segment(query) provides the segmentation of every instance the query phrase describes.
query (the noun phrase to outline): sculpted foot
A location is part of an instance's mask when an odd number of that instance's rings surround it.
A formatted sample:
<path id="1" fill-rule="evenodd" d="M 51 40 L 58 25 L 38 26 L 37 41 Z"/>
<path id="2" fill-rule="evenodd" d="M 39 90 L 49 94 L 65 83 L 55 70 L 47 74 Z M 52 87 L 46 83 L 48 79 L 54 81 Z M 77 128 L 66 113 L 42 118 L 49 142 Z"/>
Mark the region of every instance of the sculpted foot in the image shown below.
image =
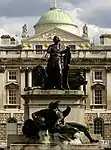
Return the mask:
<path id="1" fill-rule="evenodd" d="M 90 142 L 91 143 L 98 143 L 100 141 L 92 139 Z"/>

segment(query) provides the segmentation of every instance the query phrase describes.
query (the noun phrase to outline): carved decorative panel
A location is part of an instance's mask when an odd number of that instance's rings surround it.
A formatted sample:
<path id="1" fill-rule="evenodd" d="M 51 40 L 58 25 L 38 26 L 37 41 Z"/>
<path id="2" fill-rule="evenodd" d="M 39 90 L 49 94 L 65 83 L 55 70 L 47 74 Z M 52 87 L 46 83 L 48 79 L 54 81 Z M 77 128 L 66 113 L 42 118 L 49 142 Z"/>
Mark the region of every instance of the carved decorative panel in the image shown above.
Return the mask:
<path id="1" fill-rule="evenodd" d="M 23 113 L 15 113 L 14 112 L 13 117 L 17 119 L 17 122 L 23 122 Z"/>
<path id="2" fill-rule="evenodd" d="M 29 39 L 29 41 L 52 41 L 54 36 L 57 35 L 55 36 L 59 36 L 60 40 L 63 41 L 81 41 L 82 43 L 82 37 L 77 36 L 67 32 L 61 29 L 55 28 L 57 29 L 54 29 L 39 35 L 36 37 L 31 38 L 33 39 Z"/>
<path id="3" fill-rule="evenodd" d="M 7 122 L 7 119 L 11 117 L 11 114 L 9 113 L 0 113 L 0 123 Z"/>
<path id="4" fill-rule="evenodd" d="M 111 120 L 111 113 L 101 113 L 100 115 L 100 119 L 101 117 L 104 121 L 105 122 L 110 122 Z"/>
<path id="5" fill-rule="evenodd" d="M 85 114 L 85 122 L 88 123 L 93 123 L 94 119 L 97 118 L 97 113 L 89 113 Z"/>

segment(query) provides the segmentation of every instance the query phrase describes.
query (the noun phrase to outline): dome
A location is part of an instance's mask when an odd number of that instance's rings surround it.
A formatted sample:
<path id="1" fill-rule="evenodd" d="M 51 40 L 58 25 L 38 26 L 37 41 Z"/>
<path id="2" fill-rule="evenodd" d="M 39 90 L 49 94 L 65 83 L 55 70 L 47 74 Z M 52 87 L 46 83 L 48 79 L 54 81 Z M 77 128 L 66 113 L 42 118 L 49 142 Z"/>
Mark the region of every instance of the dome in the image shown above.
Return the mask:
<path id="1" fill-rule="evenodd" d="M 39 25 L 44 24 L 65 24 L 74 25 L 72 18 L 66 13 L 62 11 L 60 10 L 62 9 L 56 8 L 51 8 L 50 11 L 46 12 L 43 16 L 42 15 L 37 24 Z"/>

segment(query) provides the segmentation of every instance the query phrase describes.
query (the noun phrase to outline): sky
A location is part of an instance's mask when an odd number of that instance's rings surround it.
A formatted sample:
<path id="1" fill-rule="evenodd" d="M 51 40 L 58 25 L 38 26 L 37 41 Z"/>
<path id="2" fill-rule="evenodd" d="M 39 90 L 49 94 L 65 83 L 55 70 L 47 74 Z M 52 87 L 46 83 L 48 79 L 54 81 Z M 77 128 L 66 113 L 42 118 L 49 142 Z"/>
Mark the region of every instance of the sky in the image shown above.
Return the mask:
<path id="1" fill-rule="evenodd" d="M 41 15 L 48 11 L 52 4 L 54 4 L 54 0 L 5 0 L 0 0 L 0 35 L 5 34 L 9 34 L 15 36 L 16 34 L 19 38 L 20 37 L 22 32 L 22 26 L 26 23 L 28 26 L 29 33 L 30 35 L 34 34 L 34 30 L 33 27 L 37 22 Z M 75 24 L 79 25 L 80 30 L 81 30 L 83 25 L 87 24 L 89 31 L 89 37 L 94 40 L 95 38 L 99 37 L 100 34 L 105 33 L 111 33 L 111 16 L 110 18 L 111 10 L 111 0 L 56 0 L 58 5 L 61 9 L 69 14 L 72 18 Z"/>

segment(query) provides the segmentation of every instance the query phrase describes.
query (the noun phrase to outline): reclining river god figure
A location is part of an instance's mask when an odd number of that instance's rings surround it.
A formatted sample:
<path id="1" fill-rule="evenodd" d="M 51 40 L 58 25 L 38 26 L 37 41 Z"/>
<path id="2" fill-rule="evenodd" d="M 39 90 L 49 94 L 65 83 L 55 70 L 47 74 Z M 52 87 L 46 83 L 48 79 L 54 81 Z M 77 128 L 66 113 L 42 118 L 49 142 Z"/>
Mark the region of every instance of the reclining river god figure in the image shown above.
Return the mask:
<path id="1" fill-rule="evenodd" d="M 58 133 L 60 138 L 62 141 L 63 142 L 65 140 L 69 140 L 69 137 L 72 140 L 76 139 L 75 138 L 75 134 L 81 132 L 83 132 L 85 136 L 89 139 L 90 143 L 95 143 L 99 141 L 94 139 L 93 139 L 85 126 L 81 124 L 77 123 L 68 123 L 64 121 L 65 117 L 67 117 L 69 114 L 71 110 L 71 109 L 68 105 L 64 111 L 61 111 L 59 108 L 59 101 L 55 101 L 57 102 L 51 102 L 48 107 L 47 109 L 42 109 L 31 114 L 33 119 L 29 119 L 24 122 L 24 125 L 22 129 L 23 133 L 24 136 L 30 138 L 35 137 L 39 142 L 40 135 L 39 137 L 39 132 L 46 131 L 48 131 L 50 137 L 54 136 L 55 133 Z"/>

